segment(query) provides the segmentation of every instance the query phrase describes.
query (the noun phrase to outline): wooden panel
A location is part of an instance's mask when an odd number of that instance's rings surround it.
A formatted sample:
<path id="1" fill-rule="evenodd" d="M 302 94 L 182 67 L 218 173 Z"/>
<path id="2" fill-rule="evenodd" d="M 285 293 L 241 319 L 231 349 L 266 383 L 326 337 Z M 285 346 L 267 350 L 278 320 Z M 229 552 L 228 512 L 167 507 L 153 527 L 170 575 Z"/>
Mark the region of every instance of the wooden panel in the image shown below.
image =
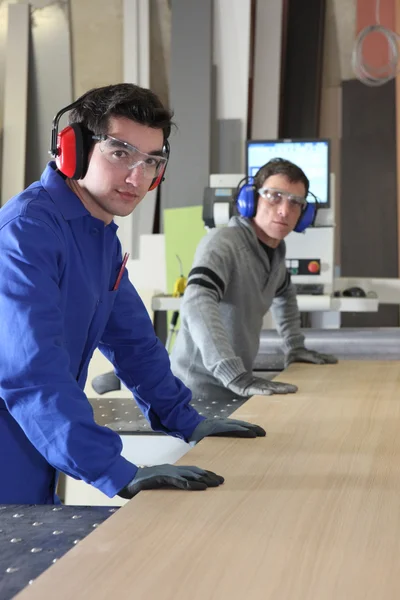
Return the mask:
<path id="1" fill-rule="evenodd" d="M 211 93 L 212 71 L 212 41 L 214 5 L 210 0 L 172 0 L 170 79 L 170 105 L 174 112 L 174 119 L 179 129 L 173 128 L 170 140 L 171 154 L 166 175 L 166 179 L 162 187 L 161 202 L 162 209 L 196 206 L 202 202 L 204 190 L 209 181 L 211 155 L 210 151 L 211 139 Z"/>
<path id="2" fill-rule="evenodd" d="M 74 96 L 78 97 L 93 87 L 120 83 L 123 79 L 123 0 L 69 0 L 71 30 L 73 34 L 71 38 L 73 62 L 73 84 Z M 136 32 L 132 32 L 133 37 Z"/>
<path id="3" fill-rule="evenodd" d="M 255 396 L 234 415 L 261 424 L 268 429 L 268 437 L 249 441 L 218 438 L 203 440 L 181 462 L 206 467 L 224 475 L 226 480 L 222 487 L 204 492 L 154 491 L 141 493 L 78 545 L 16 598 L 20 600 L 64 600 L 83 597 L 87 600 L 107 600 L 111 597 L 131 597 L 136 599 L 193 600 L 260 600 L 275 599 L 318 600 L 396 598 L 400 597 L 400 530 L 399 507 L 400 485 L 400 404 L 399 400 L 400 362 L 366 362 L 346 361 L 333 366 L 292 365 L 280 378 L 299 385 L 300 390 L 296 395 L 268 398 Z"/>
<path id="4" fill-rule="evenodd" d="M 57 3 L 34 10 L 30 41 L 30 53 L 28 87 L 28 104 L 26 154 L 25 186 L 29 186 L 32 182 L 39 179 L 50 158 L 48 153 L 49 149 L 51 127 L 54 116 L 60 108 L 72 102 L 72 74 L 69 11 Z M 67 122 L 63 119 L 61 127 Z"/>
<path id="5" fill-rule="evenodd" d="M 252 101 L 251 139 L 274 139 L 278 138 L 281 69 L 282 34 L 283 14 L 283 0 L 257 0 L 256 4 L 255 27 L 254 62 Z"/>
<path id="6" fill-rule="evenodd" d="M 398 276 L 397 201 L 396 155 L 395 82 L 391 81 L 384 86 L 371 88 L 355 80 L 343 82 L 342 107 L 341 173 L 340 219 L 341 265 L 341 275 L 345 277 L 380 277 L 389 278 Z M 361 316 L 343 315 L 342 325 L 349 326 L 399 326 L 398 310 L 389 306 L 385 306 L 380 308 L 379 317 L 368 315 Z"/>
<path id="7" fill-rule="evenodd" d="M 29 49 L 30 8 L 28 4 L 9 4 L 8 9 L 8 19 L 4 95 L 4 121 L 2 158 L 1 205 L 5 204 L 10 198 L 24 189 L 25 185 L 26 132 L 27 126 Z"/>
<path id="8" fill-rule="evenodd" d="M 212 128 L 213 136 L 211 147 L 211 173 L 216 173 L 233 174 L 242 173 L 243 169 L 242 162 L 243 164 L 244 147 L 242 139 L 242 134 L 243 124 L 241 119 L 216 119 Z"/>
<path id="9" fill-rule="evenodd" d="M 248 113 L 251 109 L 251 101 L 249 97 L 249 81 L 251 77 L 252 65 L 252 55 L 251 51 L 252 41 L 253 14 L 256 0 L 212 0 L 212 22 L 209 26 L 212 32 L 211 45 L 212 83 L 210 92 L 211 100 L 211 147 L 218 135 L 215 130 L 219 121 L 227 119 L 232 120 L 240 120 L 241 126 L 235 144 L 240 147 L 240 157 L 239 170 L 227 172 L 234 173 L 244 173 L 245 161 L 245 141 L 247 137 Z M 203 152 L 197 145 L 197 134 L 192 133 L 192 140 L 186 148 L 193 148 L 193 139 L 196 139 L 196 150 L 197 156 Z M 185 72 L 185 87 L 184 93 L 187 97 L 188 76 Z M 193 107 L 192 122 L 199 113 L 197 109 Z M 211 170 L 210 173 L 225 173 L 225 171 L 219 171 Z M 204 36 L 204 45 L 209 36 Z M 181 49 L 187 53 L 188 47 Z M 198 6 L 205 3 L 197 1 Z M 191 60 L 191 65 L 197 62 Z M 202 198 L 203 191 L 198 197 Z M 188 129 L 192 130 L 191 124 Z"/>
<path id="10" fill-rule="evenodd" d="M 319 137 L 320 106 L 322 79 L 322 72 L 326 0 L 285 0 L 283 13 L 284 17 L 282 59 L 282 74 L 280 114 L 280 137 L 289 138 L 296 138 Z"/>
<path id="11" fill-rule="evenodd" d="M 335 231 L 335 244 L 334 248 L 335 252 L 334 260 L 336 265 L 340 264 L 340 183 L 341 179 L 340 174 L 340 141 L 342 121 L 341 114 L 341 99 L 342 91 L 341 85 L 336 87 L 326 87 L 322 89 L 321 100 L 320 127 L 320 136 L 324 138 L 329 138 L 331 142 L 330 147 L 330 172 L 334 174 L 335 178 L 333 198 L 330 201 L 334 203 L 335 217 L 334 219 L 336 224 Z"/>
<path id="12" fill-rule="evenodd" d="M 393 141 L 387 138 L 374 139 L 361 137 L 348 140 L 342 139 L 341 174 L 341 258 L 341 276 L 374 277 L 397 277 L 397 208 L 396 203 L 396 159 Z"/>
<path id="13" fill-rule="evenodd" d="M 342 82 L 342 138 L 348 139 L 357 138 L 364 138 L 368 136 L 376 137 L 378 136 L 391 137 L 394 141 L 395 108 L 394 95 L 395 94 L 394 81 L 389 82 L 383 86 L 375 87 L 371 87 L 361 83 L 357 80 L 350 80 Z"/>
<path id="14" fill-rule="evenodd" d="M 149 0 L 123 0 L 123 60 L 124 82 L 136 84 L 146 88 L 150 88 L 150 7 Z M 147 192 L 145 202 L 140 203 L 130 215 L 123 217 L 116 217 L 115 221 L 119 227 L 118 236 L 121 243 L 123 252 L 129 252 L 131 259 L 139 259 L 140 235 L 153 234 L 158 190 Z"/>
<path id="15" fill-rule="evenodd" d="M 397 188 L 397 231 L 398 253 L 398 276 L 400 276 L 400 75 L 398 75 L 395 82 L 396 96 L 396 144 Z M 400 31 L 400 0 L 395 0 L 395 31 Z"/>

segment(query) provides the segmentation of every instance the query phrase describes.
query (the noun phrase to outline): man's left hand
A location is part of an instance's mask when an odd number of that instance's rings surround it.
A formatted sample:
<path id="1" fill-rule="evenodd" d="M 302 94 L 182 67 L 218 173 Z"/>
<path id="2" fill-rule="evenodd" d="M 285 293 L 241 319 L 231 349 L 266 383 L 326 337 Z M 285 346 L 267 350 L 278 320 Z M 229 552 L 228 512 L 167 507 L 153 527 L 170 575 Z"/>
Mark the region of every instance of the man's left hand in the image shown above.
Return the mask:
<path id="1" fill-rule="evenodd" d="M 253 438 L 258 437 L 263 437 L 266 435 L 266 431 L 262 427 L 244 421 L 226 418 L 212 418 L 201 421 L 192 434 L 189 441 L 197 442 L 206 437 L 210 436 L 233 437 Z"/>
<path id="2" fill-rule="evenodd" d="M 325 354 L 310 350 L 303 347 L 301 348 L 292 349 L 285 357 L 285 367 L 287 367 L 292 363 L 299 362 L 303 363 L 322 364 L 336 364 L 339 360 L 334 356 L 329 354 Z"/>

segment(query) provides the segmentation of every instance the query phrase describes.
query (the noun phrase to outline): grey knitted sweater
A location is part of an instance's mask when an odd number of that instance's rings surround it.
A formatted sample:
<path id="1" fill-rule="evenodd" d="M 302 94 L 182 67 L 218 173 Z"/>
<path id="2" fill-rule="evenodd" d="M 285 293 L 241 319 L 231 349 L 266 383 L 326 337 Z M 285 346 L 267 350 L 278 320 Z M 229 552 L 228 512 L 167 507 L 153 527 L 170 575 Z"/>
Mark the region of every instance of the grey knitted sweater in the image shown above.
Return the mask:
<path id="1" fill-rule="evenodd" d="M 282 241 L 273 254 L 272 264 L 260 244 L 249 220 L 241 217 L 233 217 L 226 228 L 211 230 L 201 241 L 196 251 L 195 258 L 181 306 L 181 326 L 171 356 L 172 371 L 191 389 L 194 397 L 212 400 L 216 398 L 230 400 L 235 395 L 225 386 L 240 374 L 251 371 L 258 351 L 263 320 L 266 313 L 271 308 L 278 331 L 282 338 L 284 351 L 304 345 L 304 338 L 300 331 L 300 320 L 295 291 L 285 264 L 285 245 Z"/>

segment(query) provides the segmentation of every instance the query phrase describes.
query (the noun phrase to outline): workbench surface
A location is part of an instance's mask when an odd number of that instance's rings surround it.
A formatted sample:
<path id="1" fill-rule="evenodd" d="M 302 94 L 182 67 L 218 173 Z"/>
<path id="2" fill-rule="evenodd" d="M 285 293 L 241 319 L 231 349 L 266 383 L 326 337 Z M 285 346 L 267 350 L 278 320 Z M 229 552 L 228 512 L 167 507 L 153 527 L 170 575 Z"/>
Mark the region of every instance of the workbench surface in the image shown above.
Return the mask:
<path id="1" fill-rule="evenodd" d="M 115 513 L 21 593 L 17 600 L 69 600 L 73 599 L 104 600 L 112 597 L 173 600 L 268 600 L 399 599 L 400 590 L 400 363 L 395 361 L 369 362 L 346 361 L 333 366 L 293 365 L 277 379 L 298 384 L 299 393 L 287 396 L 253 397 L 233 415 L 257 423 L 267 428 L 268 436 L 254 440 L 212 438 L 203 440 L 181 460 L 181 464 L 193 464 L 213 470 L 227 478 L 223 486 L 203 492 L 159 491 L 143 492 Z"/>

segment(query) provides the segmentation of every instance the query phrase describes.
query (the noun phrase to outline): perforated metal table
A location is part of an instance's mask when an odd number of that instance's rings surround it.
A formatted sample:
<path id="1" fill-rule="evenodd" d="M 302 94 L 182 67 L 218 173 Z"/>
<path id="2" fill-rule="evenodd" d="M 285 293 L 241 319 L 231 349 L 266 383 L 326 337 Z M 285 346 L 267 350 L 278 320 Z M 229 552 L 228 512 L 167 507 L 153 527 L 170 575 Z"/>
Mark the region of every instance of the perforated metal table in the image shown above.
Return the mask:
<path id="1" fill-rule="evenodd" d="M 99 398 L 89 399 L 94 411 L 94 416 L 97 423 L 103 426 L 107 426 L 116 431 L 121 435 L 138 434 L 146 434 L 153 435 L 156 433 L 151 430 L 150 426 L 138 407 L 134 399 L 120 398 L 104 398 Z M 228 417 L 244 403 L 247 399 L 235 399 L 228 403 L 221 401 L 214 401 L 210 402 L 200 399 L 192 399 L 192 406 L 202 415 L 208 417 Z"/>
<path id="2" fill-rule="evenodd" d="M 31 583 L 42 573 L 90 533 L 116 511 L 117 507 L 77 507 L 42 505 L 0 505 L 0 600 L 8 600 L 14 597 L 18 592 Z"/>

